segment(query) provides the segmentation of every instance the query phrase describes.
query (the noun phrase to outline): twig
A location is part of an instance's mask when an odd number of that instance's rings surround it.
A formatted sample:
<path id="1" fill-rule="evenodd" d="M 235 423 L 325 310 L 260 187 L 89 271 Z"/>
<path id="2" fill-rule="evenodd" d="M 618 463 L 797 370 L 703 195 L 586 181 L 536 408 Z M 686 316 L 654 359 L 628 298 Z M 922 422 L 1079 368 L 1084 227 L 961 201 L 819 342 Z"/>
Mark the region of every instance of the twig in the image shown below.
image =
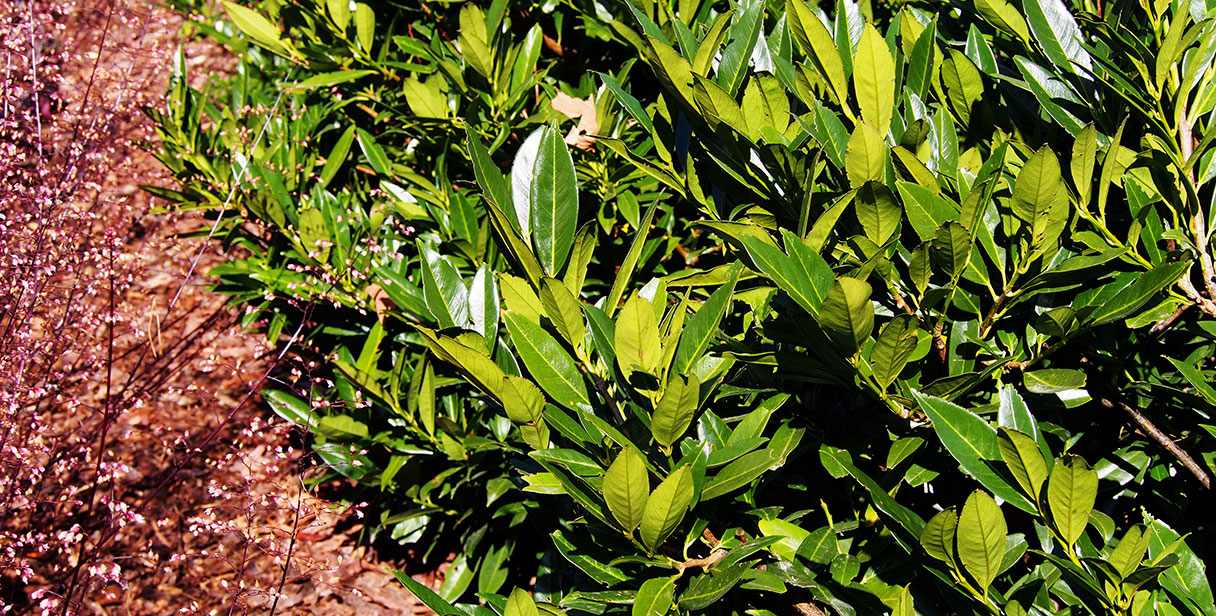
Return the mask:
<path id="1" fill-rule="evenodd" d="M 1097 401 L 1107 408 L 1123 410 L 1142 430 L 1171 454 L 1207 489 L 1211 489 L 1211 480 L 1205 471 L 1183 450 L 1171 439 L 1151 422 L 1148 418 L 1137 410 L 1120 401 L 1114 401 L 1098 396 Z"/>
<path id="2" fill-rule="evenodd" d="M 703 569 L 708 568 L 722 559 L 727 553 L 727 549 L 717 546 L 710 555 L 704 558 L 690 559 L 678 564 L 676 569 L 680 572 L 693 567 L 699 567 Z"/>
<path id="3" fill-rule="evenodd" d="M 1196 304 L 1185 304 L 1179 308 L 1169 317 L 1154 325 L 1149 331 L 1149 336 L 1156 336 L 1171 326 L 1189 309 Z"/>

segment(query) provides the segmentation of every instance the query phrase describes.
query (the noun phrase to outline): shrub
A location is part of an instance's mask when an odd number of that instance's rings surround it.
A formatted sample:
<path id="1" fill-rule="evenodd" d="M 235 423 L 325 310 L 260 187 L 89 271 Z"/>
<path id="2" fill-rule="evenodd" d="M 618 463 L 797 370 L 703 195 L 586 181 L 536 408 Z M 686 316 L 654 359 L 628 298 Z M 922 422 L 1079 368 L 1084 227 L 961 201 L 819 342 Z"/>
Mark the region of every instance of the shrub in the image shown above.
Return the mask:
<path id="1" fill-rule="evenodd" d="M 438 595 L 401 579 L 440 614 L 475 591 L 497 613 L 532 613 L 534 600 L 574 613 L 882 613 L 1215 613 L 1203 563 L 1211 531 L 1199 503 L 1209 497 L 1215 393 L 1210 384 L 1216 290 L 1211 264 L 1212 26 L 1203 6 L 980 1 L 966 7 L 839 4 L 832 16 L 799 0 L 783 4 L 682 2 L 402 8 L 358 3 L 266 3 L 260 12 L 225 3 L 230 22 L 212 32 L 238 49 L 253 42 L 242 77 L 215 90 L 264 104 L 283 93 L 285 113 L 244 119 L 269 126 L 269 146 L 247 153 L 233 108 L 178 87 L 160 120 L 169 146 L 162 157 L 183 182 L 178 202 L 223 211 L 225 193 L 242 209 L 219 237 L 252 253 L 216 270 L 218 289 L 259 310 L 272 341 L 311 304 L 307 352 L 329 359 L 335 388 L 311 393 L 337 403 L 317 418 L 291 393 L 274 393 L 281 413 L 309 426 L 336 471 L 384 492 L 381 523 L 399 540 L 462 547 Z M 579 121 L 592 134 L 565 133 L 554 109 L 590 95 Z M 536 577 L 533 593 L 501 594 L 513 571 Z"/>

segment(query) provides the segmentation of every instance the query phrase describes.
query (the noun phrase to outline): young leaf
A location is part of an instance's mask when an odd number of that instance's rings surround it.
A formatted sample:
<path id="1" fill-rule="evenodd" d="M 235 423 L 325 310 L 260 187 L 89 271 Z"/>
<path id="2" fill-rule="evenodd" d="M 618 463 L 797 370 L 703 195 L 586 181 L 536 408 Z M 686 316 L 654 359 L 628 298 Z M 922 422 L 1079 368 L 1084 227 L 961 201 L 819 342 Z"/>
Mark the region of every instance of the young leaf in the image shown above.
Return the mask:
<path id="1" fill-rule="evenodd" d="M 523 589 L 517 588 L 512 591 L 505 604 L 504 616 L 539 616 L 539 611 L 532 597 Z"/>
<path id="2" fill-rule="evenodd" d="M 1032 235 L 1032 247 L 1036 247 L 1052 241 L 1059 235 L 1058 229 L 1052 237 L 1053 218 L 1057 217 L 1062 204 L 1067 207 L 1067 195 L 1058 160 L 1053 152 L 1045 146 L 1039 150 L 1028 159 L 1016 178 L 1011 205 L 1014 215 L 1028 224 Z"/>
<path id="3" fill-rule="evenodd" d="M 546 315 L 561 335 L 579 354 L 586 336 L 586 330 L 583 318 L 583 314 L 578 302 L 563 283 L 553 278 L 546 278 L 542 280 L 539 298 Z"/>
<path id="4" fill-rule="evenodd" d="M 840 277 L 828 293 L 820 309 L 820 325 L 844 355 L 851 356 L 859 350 L 864 340 L 868 339 L 874 327 L 874 307 L 870 300 L 872 289 L 868 283 L 854 278 Z"/>
<path id="5" fill-rule="evenodd" d="M 1082 32 L 1063 0 L 1026 0 L 1023 5 L 1027 20 L 1036 40 L 1053 64 L 1065 71 L 1087 78 L 1092 68 L 1092 61 L 1088 52 L 1084 49 Z"/>
<path id="6" fill-rule="evenodd" d="M 881 133 L 868 123 L 862 122 L 857 125 L 849 140 L 846 157 L 846 170 L 850 185 L 855 188 L 860 186 L 871 180 L 883 180 L 888 157 L 887 145 Z"/>
<path id="7" fill-rule="evenodd" d="M 865 183 L 857 192 L 854 202 L 855 212 L 866 236 L 879 246 L 884 245 L 898 230 L 902 217 L 903 211 L 890 188 L 878 182 L 872 181 Z"/>
<path id="8" fill-rule="evenodd" d="M 787 0 L 786 14 L 791 17 L 792 33 L 804 52 L 808 56 L 823 79 L 829 86 L 829 92 L 836 103 L 843 106 L 847 105 L 848 89 L 844 65 L 835 43 L 827 29 L 804 0 Z"/>
<path id="9" fill-rule="evenodd" d="M 1025 41 L 1029 41 L 1029 30 L 1025 20 L 1016 8 L 1004 0 L 975 0 L 975 7 L 982 17 L 988 22 L 1001 31 Z"/>
<path id="10" fill-rule="evenodd" d="M 927 522 L 919 538 L 921 545 L 930 556 L 947 563 L 953 568 L 957 568 L 954 549 L 956 528 L 958 523 L 958 516 L 953 510 L 947 509 L 939 512 Z"/>
<path id="11" fill-rule="evenodd" d="M 1002 458 L 1012 474 L 1025 493 L 1029 494 L 1034 502 L 1038 502 L 1041 489 L 1048 476 L 1047 462 L 1034 439 L 1020 432 L 1002 427 L 998 434 L 998 447 Z"/>
<path id="12" fill-rule="evenodd" d="M 258 12 L 227 0 L 223 0 L 223 5 L 234 25 L 241 31 L 263 47 L 276 54 L 290 58 L 299 54 L 294 47 L 282 40 L 279 29 L 272 23 Z"/>
<path id="13" fill-rule="evenodd" d="M 549 127 L 544 127 L 542 131 L 530 184 L 529 197 L 530 228 L 537 257 L 542 267 L 551 276 L 556 276 L 564 265 L 572 245 L 578 217 L 578 200 L 577 181 L 571 156 L 561 135 Z"/>
<path id="14" fill-rule="evenodd" d="M 650 301 L 636 293 L 627 300 L 616 321 L 614 343 L 616 357 L 622 373 L 627 377 L 636 370 L 656 377 L 662 357 L 662 351 L 657 322 L 654 316 L 654 309 Z"/>
<path id="15" fill-rule="evenodd" d="M 671 534 L 682 519 L 691 502 L 693 494 L 693 480 L 688 466 L 684 465 L 672 472 L 654 491 L 647 500 L 640 527 L 640 536 L 644 546 L 652 553 Z"/>
<path id="16" fill-rule="evenodd" d="M 604 475 L 603 488 L 604 499 L 612 515 L 627 533 L 632 533 L 642 522 L 650 490 L 649 474 L 646 468 L 645 463 L 635 449 L 626 446 L 617 456 Z"/>
<path id="17" fill-rule="evenodd" d="M 651 430 L 654 438 L 664 449 L 668 449 L 682 437 L 690 425 L 697 407 L 700 383 L 695 375 L 685 376 L 676 373 L 669 381 L 665 390 L 656 407 L 651 420 Z"/>
<path id="18" fill-rule="evenodd" d="M 992 497 L 981 491 L 976 491 L 967 500 L 959 517 L 956 538 L 956 548 L 960 563 L 979 585 L 985 596 L 991 583 L 1001 572 L 1005 552 L 1007 527 L 1003 514 Z"/>
<path id="19" fill-rule="evenodd" d="M 894 107 L 896 82 L 894 61 L 883 37 L 871 24 L 867 23 L 858 43 L 854 60 L 853 82 L 856 96 L 863 121 L 876 129 L 880 136 L 888 132 Z"/>
<path id="20" fill-rule="evenodd" d="M 1097 158 L 1097 130 L 1093 124 L 1089 124 L 1077 137 L 1073 146 L 1070 167 L 1073 182 L 1079 197 L 1079 202 L 1083 205 L 1089 204 Z"/>
<path id="21" fill-rule="evenodd" d="M 1098 477 L 1096 472 L 1087 468 L 1083 461 L 1076 459 L 1056 464 L 1048 480 L 1047 503 L 1052 522 L 1060 536 L 1065 540 L 1070 550 L 1080 537 L 1088 523 L 1097 493 Z"/>
<path id="22" fill-rule="evenodd" d="M 917 346 L 917 324 L 915 316 L 904 314 L 896 316 L 882 328 L 870 356 L 873 374 L 880 387 L 884 390 L 895 380 L 907 364 L 910 357 Z"/>
<path id="23" fill-rule="evenodd" d="M 662 616 L 668 613 L 674 602 L 675 578 L 651 578 L 642 584 L 638 591 L 631 609 L 631 616 Z"/>

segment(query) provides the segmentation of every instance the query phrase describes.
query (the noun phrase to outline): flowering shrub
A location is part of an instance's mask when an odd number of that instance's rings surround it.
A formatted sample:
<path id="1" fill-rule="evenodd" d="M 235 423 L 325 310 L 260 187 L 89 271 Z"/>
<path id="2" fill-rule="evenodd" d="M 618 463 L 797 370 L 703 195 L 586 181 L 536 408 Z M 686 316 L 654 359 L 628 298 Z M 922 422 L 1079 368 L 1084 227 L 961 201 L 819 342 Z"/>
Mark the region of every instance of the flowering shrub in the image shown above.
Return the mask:
<path id="1" fill-rule="evenodd" d="M 241 76 L 206 93 L 175 86 L 158 118 L 166 145 L 160 155 L 182 184 L 158 193 L 213 214 L 218 238 L 250 253 L 213 270 L 218 290 L 254 308 L 271 342 L 292 344 L 282 332 L 302 329 L 305 354 L 328 360 L 334 386 L 270 394 L 279 413 L 308 427 L 333 470 L 381 492 L 382 530 L 404 542 L 460 547 L 439 593 L 401 579 L 437 613 L 969 613 L 1216 614 L 1204 564 L 1212 530 L 1199 503 L 1210 497 L 1216 393 L 1211 386 L 1216 286 L 1211 270 L 1216 88 L 1211 13 L 1203 3 L 1116 4 L 1032 0 L 898 6 L 842 1 L 829 14 L 804 2 L 467 3 L 444 7 L 268 0 L 252 8 L 228 2 L 209 33 L 244 54 Z M 240 138 L 265 126 L 266 146 Z M 333 402 L 318 413 L 313 396 Z"/>

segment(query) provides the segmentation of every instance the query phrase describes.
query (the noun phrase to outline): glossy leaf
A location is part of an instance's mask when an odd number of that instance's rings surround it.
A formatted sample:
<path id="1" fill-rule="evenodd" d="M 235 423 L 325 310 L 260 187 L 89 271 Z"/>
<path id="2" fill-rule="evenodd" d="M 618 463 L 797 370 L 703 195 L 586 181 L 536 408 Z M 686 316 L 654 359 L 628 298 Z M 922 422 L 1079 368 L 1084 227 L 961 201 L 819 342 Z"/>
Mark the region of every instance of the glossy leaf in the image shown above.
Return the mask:
<path id="1" fill-rule="evenodd" d="M 1091 470 L 1079 459 L 1056 464 L 1048 480 L 1047 495 L 1047 503 L 1051 516 L 1052 523 L 1070 548 L 1079 539 L 1088 523 L 1096 498 L 1098 482 L 1097 473 Z"/>
<path id="2" fill-rule="evenodd" d="M 630 533 L 642 523 L 643 515 L 650 492 L 649 475 L 642 457 L 632 448 L 626 447 L 617 456 L 604 475 L 603 492 L 605 501 L 612 515 L 626 532 Z"/>
<path id="3" fill-rule="evenodd" d="M 959 516 L 956 535 L 956 548 L 959 562 L 978 584 L 986 597 L 988 589 L 995 577 L 1001 573 L 1005 553 L 1007 528 L 1003 513 L 992 497 L 982 491 L 975 491 L 967 500 Z"/>
<path id="4" fill-rule="evenodd" d="M 538 325 L 508 310 L 504 318 L 519 356 L 537 383 L 556 403 L 571 409 L 590 409 L 590 402 L 582 376 L 574 361 L 555 339 Z"/>
<path id="5" fill-rule="evenodd" d="M 537 150 L 529 192 L 530 201 L 529 206 L 530 226 L 537 257 L 543 269 L 551 276 L 556 276 L 564 265 L 571 249 L 578 220 L 578 198 L 577 181 L 571 156 L 560 134 L 551 128 L 543 128 Z"/>
<path id="6" fill-rule="evenodd" d="M 857 352 L 863 342 L 869 338 L 874 326 L 874 307 L 870 301 L 871 289 L 869 284 L 860 280 L 842 277 L 838 279 L 825 298 L 820 311 L 820 324 L 843 354 L 852 355 Z"/>
<path id="7" fill-rule="evenodd" d="M 644 513 L 641 520 L 640 537 L 647 550 L 653 553 L 674 530 L 683 518 L 692 500 L 693 494 L 693 480 L 688 466 L 681 466 L 661 482 L 646 501 Z"/>
<path id="8" fill-rule="evenodd" d="M 863 121 L 876 129 L 880 135 L 884 135 L 891 121 L 895 99 L 895 64 L 885 40 L 871 24 L 866 24 L 856 48 L 854 62 L 853 79 L 854 89 Z"/>

